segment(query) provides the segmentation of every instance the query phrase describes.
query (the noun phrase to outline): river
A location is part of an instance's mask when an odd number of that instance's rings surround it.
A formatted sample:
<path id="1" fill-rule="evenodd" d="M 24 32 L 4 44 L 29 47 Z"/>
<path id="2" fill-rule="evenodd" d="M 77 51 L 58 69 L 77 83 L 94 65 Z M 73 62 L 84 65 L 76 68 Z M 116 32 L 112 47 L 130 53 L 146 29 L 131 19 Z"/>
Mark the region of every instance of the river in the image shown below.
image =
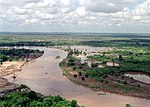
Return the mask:
<path id="1" fill-rule="evenodd" d="M 148 100 L 144 99 L 118 95 L 112 94 L 107 93 L 106 95 L 98 95 L 98 92 L 95 92 L 89 89 L 71 82 L 69 79 L 62 75 L 62 72 L 60 67 L 59 66 L 59 62 L 66 57 L 67 53 L 65 51 L 58 49 L 42 47 L 30 47 L 30 49 L 36 48 L 42 50 L 44 50 L 44 54 L 40 57 L 27 63 L 22 67 L 22 71 L 20 72 L 15 73 L 17 76 L 17 78 L 14 82 L 11 76 L 13 75 L 6 76 L 7 79 L 12 82 L 19 84 L 24 84 L 28 86 L 33 90 L 37 92 L 41 93 L 45 95 L 59 95 L 69 100 L 73 99 L 77 100 L 79 105 L 83 105 L 86 107 L 125 107 L 125 104 L 130 104 L 134 107 L 149 107 L 150 103 L 150 100 Z M 60 59 L 56 59 L 57 54 L 58 55 L 62 57 Z"/>

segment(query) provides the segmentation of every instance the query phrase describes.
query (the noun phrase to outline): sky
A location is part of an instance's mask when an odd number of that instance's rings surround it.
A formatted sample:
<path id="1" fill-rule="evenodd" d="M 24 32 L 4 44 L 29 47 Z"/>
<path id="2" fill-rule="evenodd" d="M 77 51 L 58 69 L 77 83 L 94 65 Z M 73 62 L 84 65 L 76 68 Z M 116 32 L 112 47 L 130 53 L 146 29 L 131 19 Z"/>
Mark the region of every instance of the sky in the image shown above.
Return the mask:
<path id="1" fill-rule="evenodd" d="M 0 0 L 0 32 L 86 32 L 107 33 L 150 33 L 150 0 Z"/>

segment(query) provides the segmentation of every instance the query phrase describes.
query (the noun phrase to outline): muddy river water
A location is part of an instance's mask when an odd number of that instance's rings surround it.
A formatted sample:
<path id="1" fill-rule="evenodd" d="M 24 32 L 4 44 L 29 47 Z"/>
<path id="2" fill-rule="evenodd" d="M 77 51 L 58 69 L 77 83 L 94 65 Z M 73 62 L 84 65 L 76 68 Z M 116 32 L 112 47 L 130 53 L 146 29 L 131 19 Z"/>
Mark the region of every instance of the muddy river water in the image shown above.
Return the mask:
<path id="1" fill-rule="evenodd" d="M 76 84 L 70 81 L 69 79 L 62 75 L 62 72 L 60 67 L 59 66 L 59 62 L 66 57 L 67 53 L 65 51 L 58 49 L 42 47 L 36 47 L 37 49 L 44 50 L 45 53 L 40 57 L 27 63 L 22 67 L 22 71 L 20 72 L 14 73 L 17 75 L 17 79 L 15 81 L 11 78 L 12 74 L 6 77 L 9 81 L 14 82 L 18 84 L 23 84 L 27 85 L 33 90 L 41 93 L 47 95 L 61 95 L 61 96 L 70 100 L 74 99 L 77 100 L 79 105 L 83 105 L 86 107 L 125 107 L 125 104 L 130 104 L 134 107 L 149 107 L 150 103 L 150 100 L 143 99 L 125 96 L 118 95 L 106 93 L 106 95 L 98 95 L 98 92 L 95 92 L 82 86 Z M 56 59 L 57 54 L 58 55 L 62 57 L 60 59 Z M 35 47 L 30 47 L 31 49 L 34 48 L 35 50 Z"/>

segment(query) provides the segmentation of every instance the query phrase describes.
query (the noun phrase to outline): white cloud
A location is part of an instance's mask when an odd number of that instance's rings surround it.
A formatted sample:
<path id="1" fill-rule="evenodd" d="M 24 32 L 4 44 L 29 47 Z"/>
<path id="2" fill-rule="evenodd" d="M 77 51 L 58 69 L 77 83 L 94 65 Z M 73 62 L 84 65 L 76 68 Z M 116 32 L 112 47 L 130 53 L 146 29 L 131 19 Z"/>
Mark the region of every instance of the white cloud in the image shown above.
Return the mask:
<path id="1" fill-rule="evenodd" d="M 77 27 L 79 30 L 82 24 L 85 27 L 89 28 L 91 27 L 98 26 L 97 30 L 98 32 L 99 28 L 104 28 L 117 27 L 121 28 L 125 28 L 125 26 L 130 26 L 130 28 L 134 27 L 134 25 L 139 26 L 143 25 L 147 27 L 150 27 L 150 0 L 146 0 L 145 2 L 139 3 L 140 0 L 0 0 L 0 26 L 13 24 L 17 26 L 18 23 L 24 25 L 24 24 L 32 26 L 32 24 L 42 24 L 42 26 L 47 25 L 52 26 L 50 25 L 60 26 L 64 26 L 66 25 L 71 28 Z"/>

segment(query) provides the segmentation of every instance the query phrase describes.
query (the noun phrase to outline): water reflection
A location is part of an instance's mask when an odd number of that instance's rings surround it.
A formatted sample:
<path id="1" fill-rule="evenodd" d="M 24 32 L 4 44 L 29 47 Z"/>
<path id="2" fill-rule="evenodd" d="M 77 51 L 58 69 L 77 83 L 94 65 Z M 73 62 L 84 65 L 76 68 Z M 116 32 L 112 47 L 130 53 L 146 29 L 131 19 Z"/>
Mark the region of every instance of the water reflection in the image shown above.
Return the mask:
<path id="1" fill-rule="evenodd" d="M 146 83 L 150 84 L 150 77 L 146 75 L 142 74 L 124 74 L 127 76 L 132 77 L 136 80 Z"/>

